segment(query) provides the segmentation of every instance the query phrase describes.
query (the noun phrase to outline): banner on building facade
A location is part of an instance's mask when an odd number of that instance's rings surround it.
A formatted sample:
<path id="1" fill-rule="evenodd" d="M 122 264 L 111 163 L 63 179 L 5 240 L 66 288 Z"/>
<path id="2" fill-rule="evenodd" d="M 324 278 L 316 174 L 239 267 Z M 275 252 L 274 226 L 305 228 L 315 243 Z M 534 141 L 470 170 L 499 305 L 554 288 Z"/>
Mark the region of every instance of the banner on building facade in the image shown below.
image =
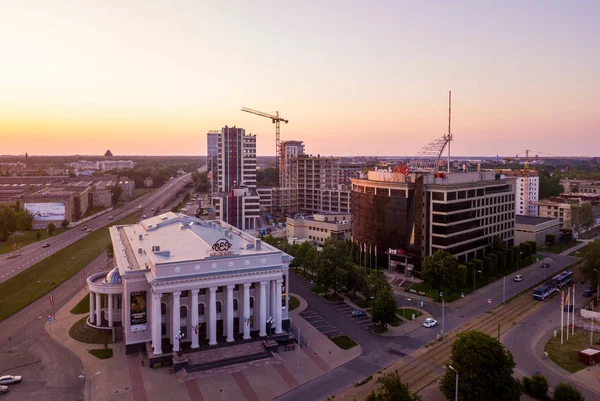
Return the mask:
<path id="1" fill-rule="evenodd" d="M 146 291 L 139 291 L 130 293 L 130 324 L 132 332 L 138 331 L 142 331 L 147 329 L 147 314 Z"/>

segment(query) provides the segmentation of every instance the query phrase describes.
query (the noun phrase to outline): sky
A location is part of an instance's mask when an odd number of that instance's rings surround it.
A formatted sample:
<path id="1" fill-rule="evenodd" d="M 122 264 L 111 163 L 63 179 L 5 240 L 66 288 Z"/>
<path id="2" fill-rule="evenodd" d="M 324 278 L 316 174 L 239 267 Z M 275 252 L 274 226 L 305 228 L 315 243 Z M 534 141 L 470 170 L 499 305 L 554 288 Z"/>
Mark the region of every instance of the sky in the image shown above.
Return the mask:
<path id="1" fill-rule="evenodd" d="M 427 143 L 448 131 L 448 90 L 452 90 L 453 155 L 517 155 L 530 148 L 541 155 L 600 156 L 600 1 L 508 0 L 416 1 L 299 1 L 105 0 L 7 0 L 0 2 L 0 154 L 99 155 L 109 149 L 116 155 L 206 155 L 206 131 L 234 125 L 257 135 L 258 155 L 275 154 L 275 127 L 270 120 L 240 111 L 243 106 L 270 113 L 277 111 L 290 122 L 281 126 L 282 139 L 304 140 L 307 153 L 326 155 L 415 155 Z"/>

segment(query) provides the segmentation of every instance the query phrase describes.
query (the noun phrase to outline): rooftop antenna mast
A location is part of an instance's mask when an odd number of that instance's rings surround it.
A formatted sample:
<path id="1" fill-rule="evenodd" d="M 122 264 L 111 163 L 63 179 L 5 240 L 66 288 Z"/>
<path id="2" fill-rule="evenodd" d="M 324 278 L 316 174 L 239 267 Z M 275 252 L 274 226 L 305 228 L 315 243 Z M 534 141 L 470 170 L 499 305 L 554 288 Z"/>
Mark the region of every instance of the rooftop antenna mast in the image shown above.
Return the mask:
<path id="1" fill-rule="evenodd" d="M 449 91 L 449 106 L 448 127 L 448 133 L 447 137 L 448 143 L 448 161 L 447 172 L 450 173 L 450 144 L 452 139 L 451 128 L 451 91 Z"/>

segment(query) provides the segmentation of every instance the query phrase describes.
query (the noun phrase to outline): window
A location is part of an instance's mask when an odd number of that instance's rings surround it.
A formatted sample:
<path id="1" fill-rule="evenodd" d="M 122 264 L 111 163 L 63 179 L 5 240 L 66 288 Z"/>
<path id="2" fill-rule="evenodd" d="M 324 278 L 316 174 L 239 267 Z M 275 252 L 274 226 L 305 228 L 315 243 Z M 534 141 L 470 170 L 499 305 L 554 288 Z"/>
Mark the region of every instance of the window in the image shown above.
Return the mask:
<path id="1" fill-rule="evenodd" d="M 198 316 L 204 316 L 205 314 L 205 305 L 202 303 L 201 302 L 198 306 Z"/>
<path id="2" fill-rule="evenodd" d="M 222 311 L 222 303 L 221 301 L 217 301 L 216 304 L 216 313 L 221 313 Z"/>
<path id="3" fill-rule="evenodd" d="M 249 300 L 250 298 L 250 308 L 254 308 L 254 297 L 250 297 Z"/>
<path id="4" fill-rule="evenodd" d="M 167 307 L 165 303 L 161 303 L 161 315 L 166 315 L 167 309 Z"/>
<path id="5" fill-rule="evenodd" d="M 180 318 L 187 318 L 187 307 L 185 306 L 181 306 L 180 309 Z"/>
<path id="6" fill-rule="evenodd" d="M 184 298 L 182 297 L 187 297 L 189 296 L 189 292 L 190 291 L 186 290 L 181 292 L 181 297 Z"/>
<path id="7" fill-rule="evenodd" d="M 235 299 L 233 301 L 233 309 L 234 311 L 238 311 L 238 301 L 239 300 Z"/>

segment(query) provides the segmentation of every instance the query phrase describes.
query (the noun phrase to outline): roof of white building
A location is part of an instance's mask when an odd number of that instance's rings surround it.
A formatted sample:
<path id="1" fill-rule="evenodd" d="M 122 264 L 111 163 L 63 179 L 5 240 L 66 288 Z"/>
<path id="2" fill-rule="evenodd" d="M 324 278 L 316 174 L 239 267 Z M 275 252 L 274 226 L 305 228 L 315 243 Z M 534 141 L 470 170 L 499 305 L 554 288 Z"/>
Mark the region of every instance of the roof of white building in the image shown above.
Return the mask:
<path id="1" fill-rule="evenodd" d="M 114 238 L 118 239 L 119 245 L 115 245 L 115 257 L 121 258 L 121 265 L 127 270 L 145 269 L 147 265 L 155 265 L 193 261 L 216 258 L 242 256 L 248 256 L 281 252 L 280 250 L 261 241 L 260 250 L 255 249 L 256 238 L 228 224 L 218 220 L 204 221 L 178 213 L 169 212 L 164 214 L 146 219 L 137 224 L 122 226 L 110 227 Z M 283 252 L 284 258 L 291 258 Z M 220 254 L 216 252 L 225 252 Z"/>

